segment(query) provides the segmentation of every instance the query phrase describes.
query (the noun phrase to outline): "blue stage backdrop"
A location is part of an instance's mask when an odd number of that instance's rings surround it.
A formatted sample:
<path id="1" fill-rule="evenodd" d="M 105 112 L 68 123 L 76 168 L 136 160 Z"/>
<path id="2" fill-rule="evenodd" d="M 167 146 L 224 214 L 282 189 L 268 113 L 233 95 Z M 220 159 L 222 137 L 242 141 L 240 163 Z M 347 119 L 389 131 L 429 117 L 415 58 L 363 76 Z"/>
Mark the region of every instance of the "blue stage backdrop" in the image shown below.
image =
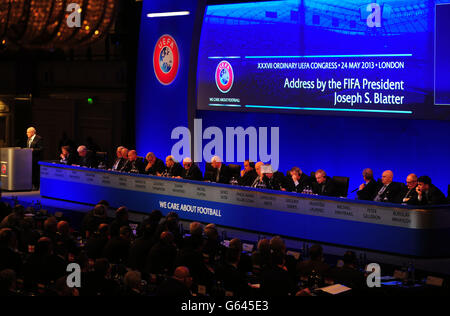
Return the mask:
<path id="1" fill-rule="evenodd" d="M 394 180 L 404 182 L 407 175 L 412 172 L 421 175 L 430 175 L 437 186 L 445 193 L 450 182 L 450 176 L 448 136 L 450 132 L 450 122 L 443 117 L 437 117 L 441 120 L 421 120 L 417 117 L 428 117 L 426 107 L 422 106 L 416 108 L 418 115 L 411 119 L 399 119 L 383 117 L 365 117 L 325 116 L 273 113 L 217 111 L 196 110 L 191 117 L 189 112 L 198 105 L 200 101 L 190 96 L 198 90 L 191 80 L 197 76 L 197 67 L 192 67 L 188 70 L 186 63 L 198 54 L 198 38 L 200 34 L 200 27 L 194 27 L 196 19 L 204 13 L 202 8 L 196 13 L 196 5 L 203 6 L 203 1 L 167 1 L 163 2 L 147 0 L 144 4 L 140 43 L 136 114 L 136 129 L 137 149 L 141 155 L 151 150 L 162 158 L 170 153 L 172 146 L 176 141 L 171 139 L 171 132 L 174 127 L 181 125 L 192 127 L 193 117 L 202 119 L 203 130 L 210 126 L 216 126 L 225 132 L 225 127 L 280 127 L 279 147 L 280 151 L 280 159 L 279 170 L 284 172 L 293 166 L 300 166 L 307 174 L 319 168 L 325 169 L 330 176 L 336 175 L 350 177 L 350 190 L 356 188 L 362 181 L 361 173 L 364 168 L 371 167 L 378 179 L 384 169 L 394 170 Z M 176 79 L 169 85 L 163 85 L 157 80 L 153 68 L 153 53 L 157 40 L 164 34 L 171 34 L 176 40 L 180 54 L 180 66 Z M 428 65 L 415 74 L 408 74 L 408 79 L 429 92 L 433 84 L 433 61 L 429 60 L 433 54 L 433 33 L 428 31 L 426 42 L 430 46 L 423 48 L 423 63 L 415 63 L 420 67 Z M 151 19 L 147 18 L 146 13 L 162 11 L 192 10 L 191 15 L 182 17 Z M 218 30 L 214 34 L 214 47 L 204 46 L 215 50 L 217 56 L 231 57 L 226 50 L 230 46 L 223 44 L 224 53 L 220 55 L 220 38 L 223 34 Z M 161 62 L 159 66 L 163 73 L 170 73 L 174 61 L 163 52 L 158 52 Z M 434 21 L 430 18 L 427 25 L 410 23 L 416 26 L 430 30 Z M 276 18 L 274 12 L 265 12 L 265 19 Z M 427 8 L 443 1 L 427 1 Z M 358 0 L 354 3 L 362 6 L 370 3 Z M 430 97 L 423 104 L 432 104 L 434 99 Z M 252 21 L 241 22 L 245 29 Z M 199 69 L 205 66 L 199 57 Z M 239 79 L 240 74 L 236 73 L 235 86 Z M 411 0 L 412 7 L 420 2 Z M 239 24 L 234 24 L 238 34 Z M 227 59 L 232 65 L 234 59 Z M 206 55 L 200 51 L 200 57 Z M 214 82 L 214 73 L 210 78 Z M 414 93 L 421 93 L 418 88 Z M 298 17 L 290 15 L 290 19 Z M 250 39 L 256 38 L 250 34 Z"/>

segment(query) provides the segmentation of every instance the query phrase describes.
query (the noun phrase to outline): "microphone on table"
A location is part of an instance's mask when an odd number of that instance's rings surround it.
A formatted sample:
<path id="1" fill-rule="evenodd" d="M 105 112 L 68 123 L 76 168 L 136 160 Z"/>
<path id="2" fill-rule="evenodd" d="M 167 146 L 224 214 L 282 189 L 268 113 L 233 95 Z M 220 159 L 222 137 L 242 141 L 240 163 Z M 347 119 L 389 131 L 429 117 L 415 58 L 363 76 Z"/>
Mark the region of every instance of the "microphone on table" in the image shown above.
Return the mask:
<path id="1" fill-rule="evenodd" d="M 354 192 L 359 190 L 359 187 L 357 188 L 350 192 L 350 193 L 354 193 Z"/>

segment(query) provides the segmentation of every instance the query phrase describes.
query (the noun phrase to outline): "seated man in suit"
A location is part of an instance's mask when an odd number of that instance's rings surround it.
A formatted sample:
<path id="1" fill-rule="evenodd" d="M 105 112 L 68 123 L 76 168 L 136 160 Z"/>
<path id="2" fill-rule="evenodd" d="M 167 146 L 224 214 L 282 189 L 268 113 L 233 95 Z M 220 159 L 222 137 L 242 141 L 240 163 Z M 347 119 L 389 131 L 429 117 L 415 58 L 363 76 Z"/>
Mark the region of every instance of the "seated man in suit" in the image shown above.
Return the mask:
<path id="1" fill-rule="evenodd" d="M 251 186 L 252 184 L 258 176 L 250 161 L 251 160 L 245 160 L 244 163 L 244 168 L 241 172 L 240 178 L 238 180 L 239 185 L 244 186 Z"/>
<path id="2" fill-rule="evenodd" d="M 418 177 L 414 174 L 409 174 L 406 179 L 406 186 L 402 188 L 402 189 L 399 196 L 398 202 L 403 203 L 409 204 L 416 200 L 417 198 L 417 193 L 416 189 L 418 184 L 417 179 L 418 181 Z"/>
<path id="3" fill-rule="evenodd" d="M 381 202 L 398 203 L 398 197 L 400 193 L 401 189 L 401 184 L 397 183 L 398 182 L 393 182 L 393 173 L 391 170 L 387 170 L 382 173 L 381 183 L 378 184 L 377 189 L 377 193 L 375 197 L 374 196 L 374 201 Z"/>
<path id="4" fill-rule="evenodd" d="M 372 169 L 368 168 L 366 168 L 365 170 L 364 168 L 362 175 L 363 175 L 364 183 L 361 184 L 358 189 L 357 194 L 359 200 L 365 200 L 372 201 L 375 197 L 377 193 L 377 184 L 374 178 Z"/>
<path id="5" fill-rule="evenodd" d="M 211 165 L 215 170 L 215 172 L 211 174 L 207 180 L 218 183 L 229 184 L 232 177 L 231 172 L 231 171 L 227 165 L 222 162 L 220 157 L 218 156 L 213 156 L 211 160 Z"/>
<path id="6" fill-rule="evenodd" d="M 180 177 L 183 170 L 183 168 L 180 163 L 176 162 L 173 156 L 171 155 L 170 155 L 166 157 L 166 167 L 163 173 L 157 173 L 158 176 L 175 177 Z"/>
<path id="7" fill-rule="evenodd" d="M 255 165 L 255 171 L 257 175 L 257 176 L 250 187 L 259 188 L 266 188 L 266 184 L 265 183 L 263 180 L 263 176 L 262 171 L 261 169 L 264 164 L 263 162 L 257 162 Z"/>
<path id="8" fill-rule="evenodd" d="M 333 181 L 330 177 L 328 177 L 325 171 L 321 169 L 320 169 L 315 172 L 316 181 L 312 183 L 312 189 L 314 194 L 316 194 L 326 196 L 337 196 L 338 194 L 336 187 Z"/>
<path id="9" fill-rule="evenodd" d="M 279 174 L 276 174 L 273 170 L 271 165 L 270 164 L 266 164 L 266 165 L 261 166 L 261 172 L 263 175 L 263 180 L 265 184 L 267 189 L 276 190 L 283 190 L 284 188 L 282 184 L 282 179 Z"/>
<path id="10" fill-rule="evenodd" d="M 201 181 L 203 180 L 203 176 L 201 171 L 197 165 L 193 163 L 191 157 L 187 157 L 183 159 L 183 168 L 180 178 L 191 180 Z"/>
<path id="11" fill-rule="evenodd" d="M 447 203 L 445 195 L 434 185 L 433 185 L 430 176 L 422 176 L 417 179 L 418 184 L 416 188 L 417 196 L 414 200 L 412 200 L 410 204 L 417 205 L 438 205 Z"/>
<path id="12" fill-rule="evenodd" d="M 76 159 L 74 155 L 71 151 L 71 148 L 68 146 L 62 146 L 61 148 L 60 163 L 68 165 L 71 165 L 75 163 L 76 161 Z"/>
<path id="13" fill-rule="evenodd" d="M 127 158 L 122 156 L 122 150 L 127 148 L 120 146 L 119 146 L 116 151 L 116 158 L 112 164 L 110 168 L 113 171 L 119 171 L 123 166 Z"/>
<path id="14" fill-rule="evenodd" d="M 82 145 L 80 146 L 79 146 L 77 150 L 78 154 L 78 158 L 76 164 L 79 166 L 83 167 L 94 168 L 96 167 L 95 162 L 93 158 L 91 153 L 87 150 L 86 146 Z"/>
<path id="15" fill-rule="evenodd" d="M 128 152 L 128 159 L 122 169 L 123 172 L 136 173 L 140 174 L 144 173 L 144 169 L 145 169 L 144 163 L 141 159 L 137 157 L 137 152 L 134 150 L 132 150 Z"/>
<path id="16" fill-rule="evenodd" d="M 144 173 L 150 175 L 156 175 L 159 173 L 163 173 L 165 169 L 165 166 L 163 161 L 155 156 L 153 152 L 149 152 L 146 156 L 147 165 L 146 165 Z"/>
<path id="17" fill-rule="evenodd" d="M 288 181 L 288 191 L 293 192 L 302 193 L 303 191 L 306 187 L 311 185 L 310 182 L 309 177 L 305 174 L 303 173 L 301 169 L 297 167 L 293 167 L 289 172 L 290 176 L 287 181 Z"/>

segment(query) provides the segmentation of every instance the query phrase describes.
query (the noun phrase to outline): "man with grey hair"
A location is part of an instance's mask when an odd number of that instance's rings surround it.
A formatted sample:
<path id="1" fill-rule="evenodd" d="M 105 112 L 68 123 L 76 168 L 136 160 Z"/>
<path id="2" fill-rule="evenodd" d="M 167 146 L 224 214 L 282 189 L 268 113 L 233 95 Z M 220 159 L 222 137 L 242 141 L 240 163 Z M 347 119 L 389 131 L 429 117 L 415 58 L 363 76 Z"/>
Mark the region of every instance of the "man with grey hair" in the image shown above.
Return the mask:
<path id="1" fill-rule="evenodd" d="M 416 189 L 418 185 L 418 176 L 412 173 L 407 176 L 406 181 L 406 186 L 403 186 L 398 202 L 402 203 L 411 204 L 417 199 L 418 195 Z"/>
<path id="2" fill-rule="evenodd" d="M 155 175 L 164 173 L 165 167 L 164 163 L 161 159 L 157 158 L 153 152 L 149 152 L 146 156 L 146 162 L 145 160 L 146 165 L 144 173 L 150 175 Z"/>
<path id="3" fill-rule="evenodd" d="M 316 181 L 312 184 L 313 193 L 318 195 L 329 196 L 336 196 L 338 195 L 335 184 L 334 184 L 333 180 L 329 177 L 327 175 L 325 171 L 321 169 L 320 169 L 315 172 Z"/>
<path id="4" fill-rule="evenodd" d="M 156 292 L 156 296 L 175 297 L 179 298 L 182 297 L 187 297 L 192 296 L 190 289 L 192 285 L 193 281 L 189 269 L 185 266 L 180 266 L 175 269 L 172 277 L 163 282 L 159 287 Z"/>
<path id="5" fill-rule="evenodd" d="M 83 167 L 93 168 L 95 167 L 95 163 L 93 158 L 92 157 L 92 152 L 90 152 L 88 151 L 86 146 L 82 145 L 77 148 L 78 158 L 77 165 Z"/>
<path id="6" fill-rule="evenodd" d="M 224 164 L 219 156 L 213 156 L 211 160 L 212 173 L 211 171 L 206 178 L 206 174 L 205 176 L 205 180 L 218 183 L 229 184 L 232 176 L 230 168 L 225 164 Z"/>
<path id="7" fill-rule="evenodd" d="M 135 271 L 131 270 L 126 273 L 124 277 L 124 283 L 126 291 L 125 295 L 128 296 L 141 296 L 142 294 L 142 283 L 141 274 L 139 271 Z"/>
<path id="8" fill-rule="evenodd" d="M 164 176 L 171 177 L 180 177 L 182 173 L 183 169 L 183 168 L 180 163 L 176 162 L 174 157 L 171 155 L 170 155 L 166 157 L 166 166 L 165 170 L 162 175 Z"/>
<path id="9" fill-rule="evenodd" d="M 183 159 L 183 169 L 180 178 L 191 180 L 201 181 L 203 180 L 203 176 L 201 171 L 197 165 L 193 163 L 192 159 L 189 157 L 187 157 Z"/>
<path id="10" fill-rule="evenodd" d="M 357 194 L 359 200 L 367 200 L 372 201 L 376 195 L 377 193 L 377 184 L 374 178 L 372 169 L 368 168 L 366 168 L 365 170 L 364 168 L 362 175 L 363 175 L 364 183 L 361 184 L 358 189 Z"/>
<path id="11" fill-rule="evenodd" d="M 26 132 L 27 138 L 26 145 L 25 147 L 33 150 L 32 155 L 32 184 L 34 189 L 38 189 L 40 180 L 40 169 L 38 163 L 38 161 L 42 159 L 42 152 L 44 148 L 43 139 L 42 137 L 36 134 L 36 129 L 33 127 L 29 127 Z"/>
<path id="12" fill-rule="evenodd" d="M 123 146 L 118 146 L 116 152 L 116 158 L 112 164 L 111 166 L 111 170 L 114 171 L 119 171 L 123 166 L 127 158 L 122 156 L 122 149 L 126 148 Z"/>

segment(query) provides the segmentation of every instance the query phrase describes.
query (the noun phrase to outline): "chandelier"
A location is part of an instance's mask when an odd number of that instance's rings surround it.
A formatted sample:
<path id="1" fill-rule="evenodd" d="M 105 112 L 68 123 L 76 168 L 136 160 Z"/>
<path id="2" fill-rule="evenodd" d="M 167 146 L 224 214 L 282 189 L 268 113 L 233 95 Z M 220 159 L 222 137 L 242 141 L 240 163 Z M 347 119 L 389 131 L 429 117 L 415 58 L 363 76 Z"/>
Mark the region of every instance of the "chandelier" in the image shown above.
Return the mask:
<path id="1" fill-rule="evenodd" d="M 37 48 L 71 48 L 89 44 L 102 38 L 109 30 L 113 24 L 117 7 L 117 0 L 0 0 L 0 41 L 8 40 L 22 47 Z M 76 25 L 67 21 L 80 21 Z"/>

